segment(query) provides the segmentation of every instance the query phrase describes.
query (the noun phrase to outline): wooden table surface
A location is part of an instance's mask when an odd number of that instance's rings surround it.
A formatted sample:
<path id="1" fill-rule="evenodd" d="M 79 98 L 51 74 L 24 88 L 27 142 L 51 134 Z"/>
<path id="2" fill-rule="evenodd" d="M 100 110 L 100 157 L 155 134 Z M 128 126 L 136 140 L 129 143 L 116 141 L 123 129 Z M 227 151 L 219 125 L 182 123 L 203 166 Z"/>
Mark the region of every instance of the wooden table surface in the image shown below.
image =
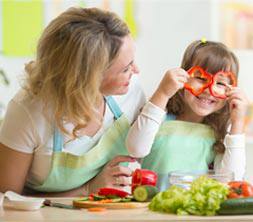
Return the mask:
<path id="1" fill-rule="evenodd" d="M 0 208 L 0 221 L 62 221 L 103 221 L 140 221 L 144 222 L 146 221 L 150 222 L 165 221 L 222 221 L 253 221 L 253 215 L 237 216 L 215 216 L 211 217 L 187 216 L 180 216 L 169 214 L 158 213 L 150 211 L 146 208 L 132 209 L 124 209 L 120 210 L 116 209 L 111 210 L 107 209 L 106 211 L 102 212 L 90 212 L 85 209 L 72 209 L 74 210 L 51 207 L 44 207 L 38 210 L 34 211 L 25 211 L 15 210 L 10 208 L 5 203 L 4 207 Z M 68 198 L 58 198 L 52 200 L 54 201 L 67 204 L 71 204 L 72 199 Z"/>

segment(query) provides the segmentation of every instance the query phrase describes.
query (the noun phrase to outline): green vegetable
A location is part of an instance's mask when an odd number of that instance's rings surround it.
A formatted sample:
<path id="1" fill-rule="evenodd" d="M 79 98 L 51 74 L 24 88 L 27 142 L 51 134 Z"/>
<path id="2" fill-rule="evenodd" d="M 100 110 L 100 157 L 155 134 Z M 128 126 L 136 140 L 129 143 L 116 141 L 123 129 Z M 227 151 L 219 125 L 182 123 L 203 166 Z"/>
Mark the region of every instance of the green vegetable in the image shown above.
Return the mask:
<path id="1" fill-rule="evenodd" d="M 221 203 L 220 208 L 218 212 L 218 214 L 223 215 L 232 215 L 249 214 L 253 214 L 253 198 L 234 198 L 232 199 L 228 199 Z"/>
<path id="2" fill-rule="evenodd" d="M 106 197 L 101 195 L 98 195 L 94 194 L 93 197 L 94 201 L 96 201 L 106 199 Z"/>
<path id="3" fill-rule="evenodd" d="M 158 192 L 158 191 L 157 187 L 149 185 L 142 185 L 144 186 L 139 186 L 135 188 L 133 195 L 135 199 L 136 200 L 140 202 L 148 201 L 154 197 Z"/>
<path id="4" fill-rule="evenodd" d="M 158 211 L 171 213 L 175 213 L 179 215 L 190 215 L 188 214 L 197 215 L 214 215 L 219 208 L 221 203 L 225 200 L 229 190 L 227 186 L 213 179 L 211 179 L 205 176 L 201 176 L 192 182 L 190 190 L 186 190 L 180 187 L 173 185 L 167 190 L 163 192 L 159 193 L 154 197 L 149 205 L 149 209 L 154 211 Z"/>

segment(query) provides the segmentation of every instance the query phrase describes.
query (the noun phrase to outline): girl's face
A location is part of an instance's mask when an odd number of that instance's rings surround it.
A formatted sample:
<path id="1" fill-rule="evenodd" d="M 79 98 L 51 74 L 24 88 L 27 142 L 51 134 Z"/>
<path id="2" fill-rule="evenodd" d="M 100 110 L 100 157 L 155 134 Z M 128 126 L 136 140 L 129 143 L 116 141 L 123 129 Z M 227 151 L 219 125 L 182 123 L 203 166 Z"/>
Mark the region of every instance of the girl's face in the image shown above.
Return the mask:
<path id="1" fill-rule="evenodd" d="M 223 108 L 226 103 L 226 100 L 213 97 L 210 93 L 209 89 L 207 87 L 203 93 L 198 96 L 191 94 L 188 90 L 184 90 L 184 99 L 186 106 L 185 115 L 189 116 L 194 120 L 198 122 L 202 121 L 204 117 L 209 115 Z"/>
<path id="2" fill-rule="evenodd" d="M 113 63 L 107 70 L 104 74 L 104 77 L 101 84 L 100 88 L 100 92 L 104 95 L 119 95 L 126 94 L 128 91 L 130 80 L 133 74 L 137 74 L 139 72 L 138 68 L 134 62 L 134 58 L 135 50 L 134 43 L 131 37 L 127 36 L 122 39 L 123 43 L 120 49 L 118 57 L 115 59 Z"/>

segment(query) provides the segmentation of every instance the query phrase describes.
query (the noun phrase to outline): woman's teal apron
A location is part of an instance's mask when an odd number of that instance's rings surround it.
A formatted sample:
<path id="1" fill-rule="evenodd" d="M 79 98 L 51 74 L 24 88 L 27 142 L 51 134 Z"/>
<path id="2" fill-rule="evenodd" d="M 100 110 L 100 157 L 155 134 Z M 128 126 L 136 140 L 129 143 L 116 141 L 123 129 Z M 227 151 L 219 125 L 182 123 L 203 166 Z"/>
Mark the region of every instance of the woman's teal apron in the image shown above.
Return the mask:
<path id="1" fill-rule="evenodd" d="M 106 131 L 102 136 L 97 144 L 89 151 L 81 156 L 77 156 L 69 153 L 63 152 L 63 135 L 57 130 L 54 132 L 53 149 L 52 159 L 51 164 L 52 164 L 50 172 L 43 184 L 39 185 L 27 184 L 28 187 L 34 190 L 44 192 L 58 192 L 70 190 L 79 187 L 97 175 L 102 169 L 105 164 L 116 156 L 119 155 L 128 155 L 127 151 L 125 147 L 125 139 L 130 126 L 128 120 L 122 112 L 115 101 L 112 97 L 106 97 L 106 102 L 114 115 L 115 121 Z"/>
<path id="2" fill-rule="evenodd" d="M 175 117 L 171 115 L 168 115 L 166 121 L 163 122 L 155 138 L 150 154 L 144 158 L 142 164 L 142 168 L 149 169 L 157 172 L 162 179 L 163 175 L 167 181 L 168 179 L 168 174 L 173 171 L 196 172 L 206 172 L 208 169 L 208 165 L 214 161 L 214 157 L 215 155 L 212 147 L 215 141 L 214 132 L 212 128 L 207 125 L 196 123 L 175 120 Z"/>

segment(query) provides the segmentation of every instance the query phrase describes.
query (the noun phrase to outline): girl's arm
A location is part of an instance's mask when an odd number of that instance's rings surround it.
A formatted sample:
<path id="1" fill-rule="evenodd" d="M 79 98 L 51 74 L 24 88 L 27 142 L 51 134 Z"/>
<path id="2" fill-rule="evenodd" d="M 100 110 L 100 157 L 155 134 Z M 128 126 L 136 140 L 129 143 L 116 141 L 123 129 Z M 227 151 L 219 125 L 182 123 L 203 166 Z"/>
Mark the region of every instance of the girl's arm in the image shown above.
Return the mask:
<path id="1" fill-rule="evenodd" d="M 159 86 L 153 95 L 150 100 L 144 107 L 142 111 L 130 129 L 126 141 L 126 146 L 130 155 L 137 158 L 142 158 L 149 154 L 157 132 L 158 132 L 160 125 L 165 115 L 166 105 L 168 101 L 179 89 L 183 88 L 185 83 L 189 77 L 187 72 L 180 68 L 176 68 L 166 72 Z"/>
<path id="2" fill-rule="evenodd" d="M 217 154 L 215 158 L 214 164 L 214 168 L 215 172 L 219 173 L 220 172 L 232 171 L 234 174 L 234 179 L 237 180 L 242 180 L 244 176 L 245 172 L 246 163 L 245 146 L 245 138 L 244 134 L 240 134 L 234 135 L 227 134 L 224 141 L 225 149 L 225 153 L 223 154 Z"/>
<path id="3" fill-rule="evenodd" d="M 140 158 L 144 157 L 149 154 L 156 134 L 158 131 L 161 123 L 165 115 L 165 111 L 157 106 L 150 102 L 147 102 L 145 106 L 143 108 L 139 116 L 130 129 L 126 140 L 126 146 L 128 150 L 130 156 L 138 158 Z"/>

